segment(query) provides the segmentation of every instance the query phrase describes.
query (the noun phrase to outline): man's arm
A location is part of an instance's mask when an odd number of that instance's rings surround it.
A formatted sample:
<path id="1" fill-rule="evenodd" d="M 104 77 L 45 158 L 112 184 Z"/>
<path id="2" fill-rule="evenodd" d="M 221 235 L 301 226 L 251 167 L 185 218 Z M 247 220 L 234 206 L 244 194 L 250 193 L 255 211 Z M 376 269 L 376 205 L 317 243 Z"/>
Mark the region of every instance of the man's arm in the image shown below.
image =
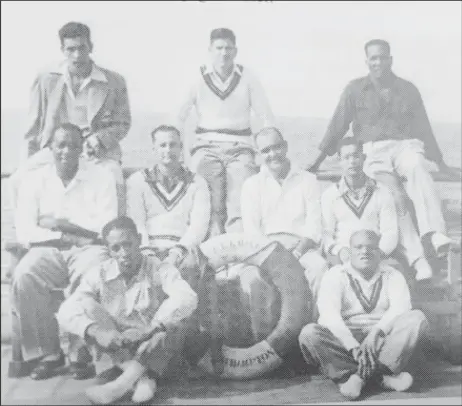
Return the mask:
<path id="1" fill-rule="evenodd" d="M 210 193 L 206 182 L 202 177 L 195 175 L 195 181 L 197 188 L 193 200 L 193 206 L 189 218 L 189 225 L 183 237 L 180 239 L 179 244 L 189 248 L 199 245 L 204 240 L 207 233 L 210 221 L 211 211 Z"/>
<path id="2" fill-rule="evenodd" d="M 127 215 L 132 218 L 136 225 L 139 233 L 141 234 L 142 240 L 141 244 L 144 246 L 149 246 L 149 239 L 147 231 L 147 216 L 142 187 L 141 174 L 138 172 L 128 178 L 127 183 L 126 205 Z"/>
<path id="3" fill-rule="evenodd" d="M 119 76 L 114 80 L 118 82 L 118 86 L 112 90 L 115 94 L 115 99 L 114 108 L 108 117 L 104 117 L 95 124 L 92 135 L 96 137 L 106 149 L 112 149 L 126 136 L 131 126 L 131 115 L 128 96 L 128 93 L 125 80 L 123 77 Z"/>
<path id="4" fill-rule="evenodd" d="M 329 254 L 335 256 L 339 254 L 340 250 L 345 248 L 348 249 L 348 247 L 337 243 L 336 240 L 337 220 L 335 216 L 334 209 L 334 201 L 335 197 L 333 189 L 329 187 L 322 195 L 321 200 L 322 220 L 324 233 L 323 238 L 323 242 L 324 250 L 325 254 Z"/>
<path id="5" fill-rule="evenodd" d="M 384 187 L 379 189 L 380 190 L 378 202 L 381 205 L 379 215 L 379 227 L 381 238 L 380 237 L 379 248 L 387 257 L 397 248 L 399 237 L 398 218 L 395 201 L 390 191 Z"/>
<path id="6" fill-rule="evenodd" d="M 241 192 L 241 213 L 243 229 L 246 234 L 257 235 L 264 235 L 263 231 L 261 227 L 262 216 L 261 212 L 259 190 L 256 183 L 253 178 L 248 178 L 244 183 Z"/>
<path id="7" fill-rule="evenodd" d="M 17 241 L 27 247 L 32 242 L 36 242 L 60 239 L 62 234 L 59 230 L 53 231 L 47 228 L 41 227 L 39 223 L 40 192 L 42 183 L 40 173 L 36 173 L 31 175 L 21 183 L 18 191 L 17 208 L 15 211 L 15 219 L 16 235 Z"/>
<path id="8" fill-rule="evenodd" d="M 42 125 L 46 107 L 45 105 L 44 107 L 42 78 L 40 74 L 35 80 L 30 91 L 29 108 L 26 124 L 26 129 L 24 135 L 24 142 L 20 152 L 20 162 L 24 162 L 29 157 L 39 150 L 40 146 L 39 136 L 42 129 Z"/>
<path id="9" fill-rule="evenodd" d="M 411 310 L 412 307 L 409 289 L 406 281 L 403 275 L 398 270 L 393 270 L 389 280 L 389 288 L 388 292 L 389 296 L 389 307 L 380 320 L 375 326 L 376 329 L 380 329 L 387 335 L 391 330 L 393 321 L 399 316 Z"/>
<path id="10" fill-rule="evenodd" d="M 302 255 L 310 249 L 318 248 L 317 247 L 321 241 L 322 235 L 322 220 L 321 197 L 321 191 L 319 183 L 316 178 L 315 175 L 309 174 L 309 177 L 305 177 L 303 184 L 300 186 L 304 187 L 305 209 L 305 214 L 304 233 L 302 241 L 296 249 Z"/>
<path id="11" fill-rule="evenodd" d="M 425 145 L 425 152 L 428 158 L 439 165 L 446 166 L 444 162 L 443 156 L 435 137 L 420 93 L 417 88 L 414 87 L 415 94 L 414 97 L 414 114 L 412 124 L 412 132 L 415 137 L 422 140 Z"/>
<path id="12" fill-rule="evenodd" d="M 271 108 L 267 97 L 262 85 L 258 79 L 251 73 L 247 69 L 243 73 L 248 75 L 249 84 L 250 90 L 250 99 L 251 107 L 256 115 L 261 121 L 263 127 L 270 127 L 275 125 L 275 118 Z"/>
<path id="13" fill-rule="evenodd" d="M 318 298 L 318 307 L 320 316 L 318 323 L 326 327 L 331 331 L 333 335 L 339 339 L 347 350 L 350 350 L 359 346 L 359 342 L 356 340 L 344 321 L 341 314 L 342 306 L 344 282 L 340 272 L 336 271 L 340 268 L 335 267 L 325 273 L 320 286 Z"/>
<path id="14" fill-rule="evenodd" d="M 329 155 L 333 155 L 336 151 L 337 144 L 344 136 L 347 132 L 354 117 L 354 104 L 352 101 L 351 83 L 344 90 L 329 125 L 325 135 L 320 144 L 319 149 Z"/>
<path id="15" fill-rule="evenodd" d="M 178 269 L 170 264 L 163 262 L 160 266 L 159 272 L 161 277 L 162 289 L 168 296 L 161 305 L 157 311 L 153 319 L 153 324 L 161 323 L 167 330 L 177 325 L 183 320 L 191 316 L 194 311 L 197 307 L 198 301 L 197 295 L 186 281 L 182 278 Z"/>

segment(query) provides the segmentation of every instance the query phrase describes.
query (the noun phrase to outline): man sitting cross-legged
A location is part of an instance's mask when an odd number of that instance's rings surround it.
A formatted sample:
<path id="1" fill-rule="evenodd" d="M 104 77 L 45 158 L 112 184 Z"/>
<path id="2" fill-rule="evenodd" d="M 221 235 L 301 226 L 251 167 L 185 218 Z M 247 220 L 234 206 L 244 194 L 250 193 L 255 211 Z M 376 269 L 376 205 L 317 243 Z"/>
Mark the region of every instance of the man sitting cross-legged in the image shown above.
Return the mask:
<path id="1" fill-rule="evenodd" d="M 278 129 L 274 128 L 265 128 L 256 135 L 256 146 L 263 160 L 263 164 L 259 173 L 249 178 L 244 184 L 241 196 L 241 207 L 244 232 L 255 235 L 263 235 L 278 241 L 291 251 L 305 269 L 305 274 L 315 300 L 323 273 L 327 270 L 327 264 L 318 249 L 320 244 L 322 233 L 322 228 L 320 200 L 321 195 L 319 185 L 315 175 L 295 167 L 287 157 L 287 143 Z"/>
<path id="2" fill-rule="evenodd" d="M 354 399 L 359 397 L 366 381 L 373 378 L 385 388 L 400 391 L 408 390 L 413 382 L 412 376 L 404 370 L 420 337 L 427 325 L 425 317 L 420 310 L 412 310 L 409 290 L 405 280 L 400 272 L 389 266 L 380 263 L 379 236 L 369 229 L 354 232 L 350 240 L 351 262 L 336 266 L 327 271 L 323 278 L 319 292 L 318 307 L 320 315 L 318 323 L 305 326 L 298 339 L 306 362 L 320 364 L 322 372 L 339 385 L 340 392 L 347 398 Z"/>
<path id="3" fill-rule="evenodd" d="M 77 286 L 83 273 L 107 258 L 107 251 L 97 240 L 104 223 L 117 216 L 117 197 L 115 180 L 107 169 L 88 164 L 84 167 L 78 163 L 83 144 L 82 130 L 73 124 L 61 124 L 54 132 L 51 147 L 54 160 L 53 164 L 40 168 L 23 181 L 19 189 L 15 222 L 17 239 L 27 251 L 14 270 L 11 291 L 13 321 L 18 327 L 24 361 L 41 360 L 30 376 L 34 379 L 45 379 L 51 376 L 55 368 L 62 366 L 65 362 L 64 355 L 60 347 L 58 325 L 53 313 L 53 290 L 69 287 L 70 292 Z M 94 374 L 94 366 L 91 365 L 93 372 L 84 366 L 79 373 L 76 363 L 76 373 L 86 376 Z M 88 353 L 86 359 L 84 355 L 80 362 L 90 362 Z"/>
<path id="4" fill-rule="evenodd" d="M 349 238 L 355 231 L 363 229 L 371 229 L 380 235 L 380 241 L 379 246 L 382 259 L 388 258 L 398 247 L 405 257 L 409 266 L 415 268 L 417 280 L 427 279 L 432 276 L 432 269 L 425 258 L 423 248 L 419 237 L 409 217 L 400 217 L 401 227 L 398 226 L 398 218 L 396 206 L 393 196 L 387 187 L 371 179 L 364 173 L 363 168 L 365 157 L 361 143 L 350 137 L 339 141 L 338 152 L 342 169 L 342 178 L 337 184 L 333 185 L 324 192 L 321 200 L 324 228 L 324 250 L 333 265 L 340 263 L 346 263 L 349 259 Z"/>
<path id="5" fill-rule="evenodd" d="M 156 382 L 152 375 L 156 377 L 163 375 L 171 362 L 181 351 L 185 336 L 185 321 L 197 307 L 197 295 L 182 278 L 177 268 L 151 255 L 142 255 L 140 248 L 141 238 L 132 219 L 125 217 L 120 217 L 108 223 L 103 229 L 102 234 L 109 251 L 111 258 L 86 274 L 75 292 L 61 307 L 58 316 L 61 326 L 66 330 L 76 334 L 103 351 L 108 353 L 113 360 L 114 366 L 99 376 L 100 385 L 92 386 L 85 392 L 92 402 L 99 404 L 107 404 L 116 401 L 134 389 L 133 402 L 146 402 L 153 397 L 156 389 Z"/>

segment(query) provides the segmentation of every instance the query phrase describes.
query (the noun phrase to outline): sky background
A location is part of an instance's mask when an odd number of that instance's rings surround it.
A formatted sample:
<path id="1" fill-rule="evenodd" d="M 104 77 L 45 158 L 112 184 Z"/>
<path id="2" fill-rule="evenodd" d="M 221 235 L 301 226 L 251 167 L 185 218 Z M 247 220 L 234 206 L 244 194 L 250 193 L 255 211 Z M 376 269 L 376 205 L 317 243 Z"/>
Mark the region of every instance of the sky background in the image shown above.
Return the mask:
<path id="1" fill-rule="evenodd" d="M 395 73 L 415 83 L 421 92 L 431 120 L 461 123 L 461 2 L 229 2 L 35 2 L 1 2 L 1 87 L 2 109 L 27 109 L 30 85 L 39 71 L 62 58 L 57 32 L 62 25 L 71 20 L 84 22 L 91 27 L 94 46 L 93 59 L 102 66 L 117 71 L 126 77 L 131 106 L 134 111 L 169 112 L 179 103 L 198 71 L 198 66 L 207 60 L 207 51 L 211 29 L 224 26 L 234 30 L 237 37 L 238 61 L 256 73 L 264 86 L 271 104 L 276 115 L 329 118 L 345 85 L 352 79 L 367 74 L 363 46 L 370 38 L 384 38 L 391 43 Z"/>

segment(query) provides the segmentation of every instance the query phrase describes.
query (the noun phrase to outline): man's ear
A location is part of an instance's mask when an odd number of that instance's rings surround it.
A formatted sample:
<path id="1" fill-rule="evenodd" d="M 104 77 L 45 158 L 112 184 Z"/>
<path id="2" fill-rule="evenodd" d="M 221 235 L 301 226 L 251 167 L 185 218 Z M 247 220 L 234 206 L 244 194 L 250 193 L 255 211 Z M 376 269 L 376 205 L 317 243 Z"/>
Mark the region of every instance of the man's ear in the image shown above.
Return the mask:
<path id="1" fill-rule="evenodd" d="M 94 48 L 93 44 L 90 40 L 89 42 L 89 53 L 91 54 L 93 52 L 93 48 Z"/>

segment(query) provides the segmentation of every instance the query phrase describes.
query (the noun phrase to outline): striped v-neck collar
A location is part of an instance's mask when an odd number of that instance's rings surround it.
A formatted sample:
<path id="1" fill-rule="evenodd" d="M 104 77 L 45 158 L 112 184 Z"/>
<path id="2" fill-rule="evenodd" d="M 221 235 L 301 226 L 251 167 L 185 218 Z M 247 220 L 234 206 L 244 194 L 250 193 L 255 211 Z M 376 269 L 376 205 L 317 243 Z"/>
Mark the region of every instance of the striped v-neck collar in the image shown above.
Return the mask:
<path id="1" fill-rule="evenodd" d="M 219 89 L 215 84 L 212 79 L 210 71 L 205 65 L 201 67 L 201 73 L 204 80 L 208 88 L 217 96 L 222 100 L 224 100 L 231 95 L 234 90 L 236 89 L 240 82 L 242 75 L 243 69 L 244 69 L 242 65 L 237 65 L 233 71 L 231 80 L 228 87 L 224 90 Z"/>
<path id="2" fill-rule="evenodd" d="M 345 203 L 355 215 L 359 218 L 361 218 L 376 189 L 376 182 L 370 178 L 367 177 L 364 186 L 360 189 L 358 198 L 355 198 L 355 194 L 348 186 L 344 178 L 343 177 L 337 185 L 340 194 Z"/>
<path id="3" fill-rule="evenodd" d="M 160 182 L 156 166 L 152 169 L 145 169 L 143 173 L 146 183 L 149 185 L 152 192 L 167 211 L 171 211 L 185 195 L 189 187 L 193 183 L 194 176 L 190 171 L 182 167 L 179 174 L 176 177 L 177 182 L 170 191 L 166 186 Z"/>
<path id="4" fill-rule="evenodd" d="M 350 285 L 355 295 L 363 308 L 367 313 L 371 313 L 376 307 L 381 294 L 382 289 L 383 285 L 383 278 L 381 273 L 374 283 L 372 288 L 372 292 L 370 298 L 365 295 L 358 280 L 352 276 L 348 271 L 347 274 Z"/>

